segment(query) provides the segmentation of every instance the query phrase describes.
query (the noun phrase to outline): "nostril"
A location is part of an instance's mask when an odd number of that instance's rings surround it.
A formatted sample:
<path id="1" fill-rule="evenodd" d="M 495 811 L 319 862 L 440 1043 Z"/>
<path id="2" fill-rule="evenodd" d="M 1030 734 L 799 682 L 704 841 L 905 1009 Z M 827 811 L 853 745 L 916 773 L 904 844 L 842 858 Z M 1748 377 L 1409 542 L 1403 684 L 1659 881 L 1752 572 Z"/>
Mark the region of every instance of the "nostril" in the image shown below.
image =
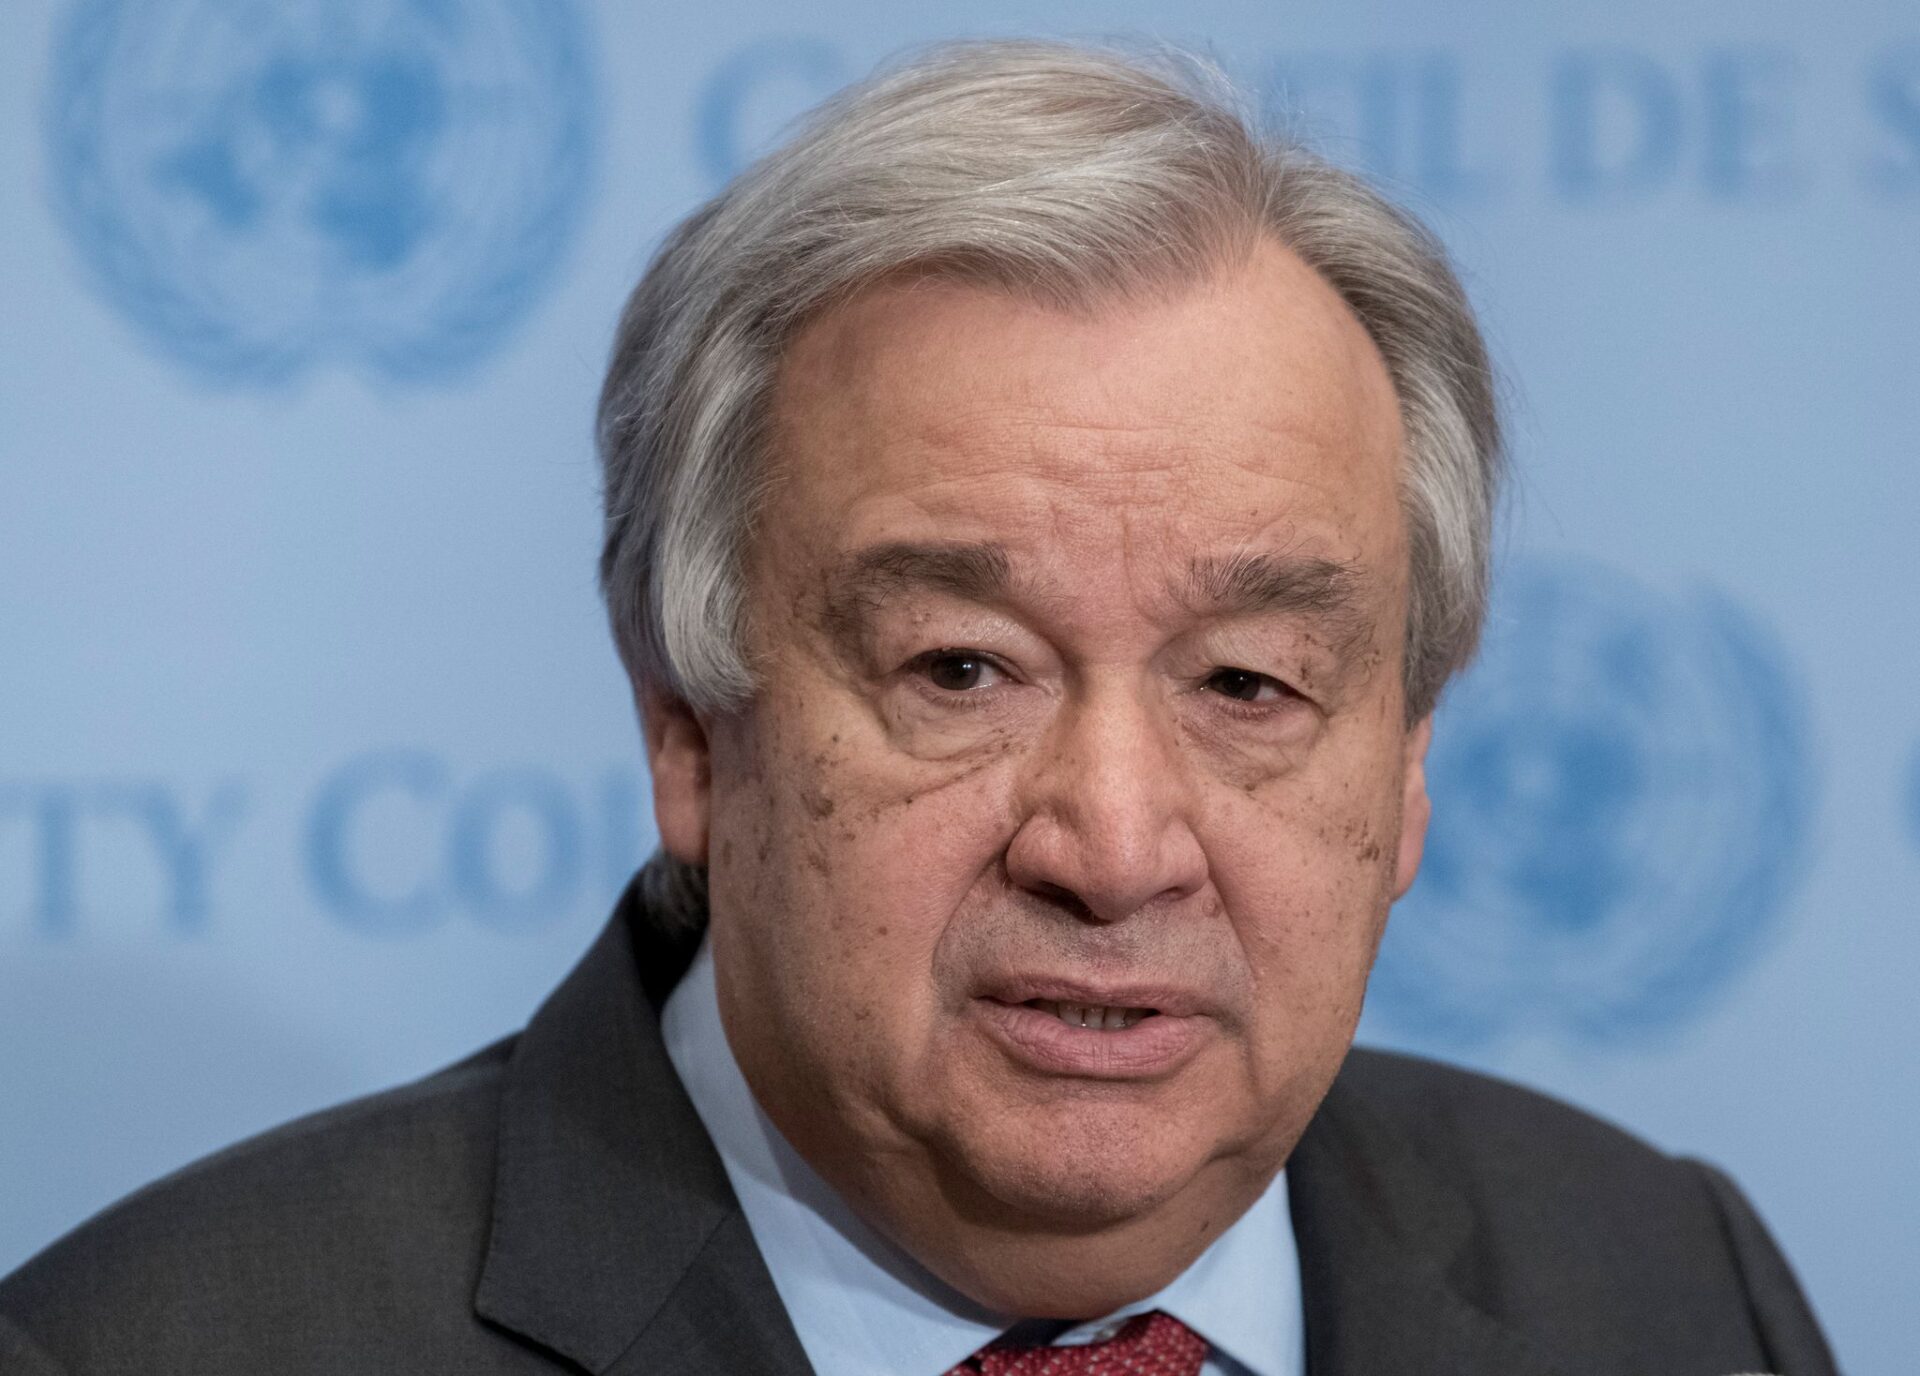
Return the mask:
<path id="1" fill-rule="evenodd" d="M 1073 890 L 1051 882 L 1038 881 L 1027 884 L 1028 891 L 1059 910 L 1062 914 L 1080 922 L 1095 923 L 1101 921 L 1088 904 Z"/>

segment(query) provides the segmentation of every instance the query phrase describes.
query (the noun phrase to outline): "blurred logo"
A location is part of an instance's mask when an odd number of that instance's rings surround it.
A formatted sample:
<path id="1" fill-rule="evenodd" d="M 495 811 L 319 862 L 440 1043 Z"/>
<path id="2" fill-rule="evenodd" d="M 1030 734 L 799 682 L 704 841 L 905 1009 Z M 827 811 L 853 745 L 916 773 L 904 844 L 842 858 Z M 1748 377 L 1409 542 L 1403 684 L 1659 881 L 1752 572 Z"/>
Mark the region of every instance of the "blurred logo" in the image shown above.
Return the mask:
<path id="1" fill-rule="evenodd" d="M 768 150 L 796 116 L 826 96 L 847 79 L 847 64 L 839 50 L 821 40 L 787 34 L 760 39 L 734 51 L 714 68 L 695 102 L 696 147 L 710 177 L 719 185 L 743 170 L 755 156 Z"/>
<path id="2" fill-rule="evenodd" d="M 76 8 L 55 56 L 48 124 L 54 195 L 81 253 L 112 301 L 155 341 L 205 375 L 224 380 L 272 381 L 323 361 L 346 361 L 391 379 L 416 380 L 457 373 L 481 359 L 537 298 L 574 228 L 590 176 L 593 113 L 585 39 L 573 0 L 289 0 L 273 5 L 90 0 Z"/>
<path id="3" fill-rule="evenodd" d="M 1716 595 L 1670 601 L 1608 569 L 1557 564 L 1522 566 L 1502 582 L 1481 661 L 1451 692 L 1436 724 L 1428 771 L 1435 809 L 1420 878 L 1391 920 L 1371 989 L 1370 1010 L 1422 1040 L 1459 1047 L 1526 1030 L 1604 1042 L 1687 1018 L 1751 956 L 1779 915 L 1801 863 L 1814 791 L 1805 730 L 1781 651 L 1747 615 Z"/>

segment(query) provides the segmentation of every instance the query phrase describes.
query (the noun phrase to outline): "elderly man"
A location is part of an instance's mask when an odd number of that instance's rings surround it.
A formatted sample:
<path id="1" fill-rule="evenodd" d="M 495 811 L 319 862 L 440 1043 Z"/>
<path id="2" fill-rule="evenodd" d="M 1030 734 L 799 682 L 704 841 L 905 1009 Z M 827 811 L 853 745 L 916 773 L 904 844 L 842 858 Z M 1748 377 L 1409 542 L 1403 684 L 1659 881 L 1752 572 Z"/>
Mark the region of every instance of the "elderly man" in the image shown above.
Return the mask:
<path id="1" fill-rule="evenodd" d="M 1389 906 L 1414 880 L 1429 809 L 1422 768 L 1437 694 L 1472 652 L 1483 605 L 1499 443 L 1485 355 L 1460 290 L 1430 238 L 1350 177 L 1256 136 L 1206 75 L 1046 44 L 947 47 L 843 95 L 673 234 L 629 304 L 602 400 L 607 601 L 643 714 L 662 846 L 595 949 L 521 1036 L 422 1083 L 291 1126 L 178 1175 L 86 1226 L 0 1286 L 0 1355 L 8 1372 L 652 1372 L 1345 1374 L 1831 1371 L 1818 1330 L 1779 1254 L 1730 1181 L 1513 1087 L 1348 1048 Z"/>

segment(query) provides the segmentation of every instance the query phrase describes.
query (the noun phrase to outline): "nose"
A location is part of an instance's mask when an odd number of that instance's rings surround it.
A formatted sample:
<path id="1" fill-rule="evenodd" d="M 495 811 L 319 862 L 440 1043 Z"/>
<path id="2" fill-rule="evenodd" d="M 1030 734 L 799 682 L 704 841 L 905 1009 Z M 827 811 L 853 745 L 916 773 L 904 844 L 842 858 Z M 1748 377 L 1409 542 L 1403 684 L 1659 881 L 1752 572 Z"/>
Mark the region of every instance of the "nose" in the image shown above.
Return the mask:
<path id="1" fill-rule="evenodd" d="M 1116 684 L 1108 690 L 1067 706 L 1027 767 L 1020 803 L 1022 820 L 1005 853 L 1009 879 L 1019 887 L 1054 900 L 1070 900 L 1091 920 L 1113 923 L 1151 905 L 1176 901 L 1198 891 L 1207 880 L 1206 858 L 1193 825 L 1196 798 L 1192 778 L 1164 706 Z"/>

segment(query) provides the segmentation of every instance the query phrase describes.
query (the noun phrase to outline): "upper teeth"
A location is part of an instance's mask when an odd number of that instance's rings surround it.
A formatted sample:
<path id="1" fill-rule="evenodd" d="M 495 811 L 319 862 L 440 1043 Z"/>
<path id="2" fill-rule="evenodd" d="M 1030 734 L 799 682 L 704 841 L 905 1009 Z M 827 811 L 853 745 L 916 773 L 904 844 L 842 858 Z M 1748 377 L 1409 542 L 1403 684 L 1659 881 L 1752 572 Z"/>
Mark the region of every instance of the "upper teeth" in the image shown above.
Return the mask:
<path id="1" fill-rule="evenodd" d="M 1035 999 L 1028 1005 L 1056 1016 L 1069 1025 L 1098 1030 L 1115 1030 L 1132 1026 L 1152 1013 L 1152 1009 L 1085 1005 Z"/>

